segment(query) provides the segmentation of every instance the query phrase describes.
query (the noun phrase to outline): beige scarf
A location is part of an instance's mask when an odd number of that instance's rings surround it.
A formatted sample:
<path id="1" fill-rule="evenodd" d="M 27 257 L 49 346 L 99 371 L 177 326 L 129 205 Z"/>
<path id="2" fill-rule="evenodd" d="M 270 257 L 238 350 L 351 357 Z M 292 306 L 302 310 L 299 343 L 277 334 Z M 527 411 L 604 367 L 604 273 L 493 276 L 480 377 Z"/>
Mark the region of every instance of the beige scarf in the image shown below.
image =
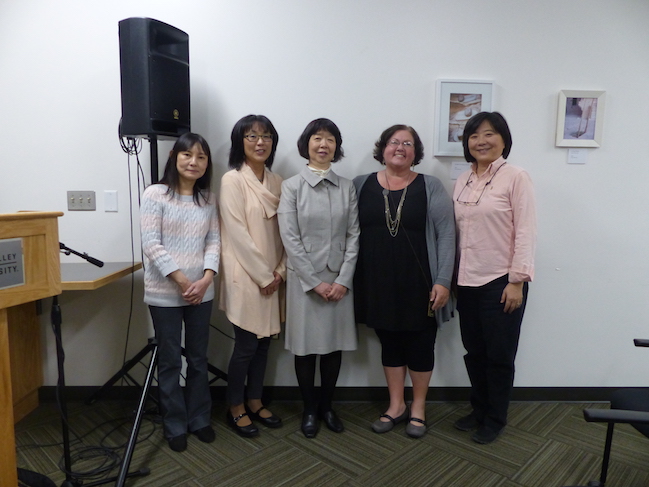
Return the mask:
<path id="1" fill-rule="evenodd" d="M 264 212 L 264 218 L 269 219 L 276 215 L 279 202 L 279 197 L 275 196 L 264 184 L 268 179 L 268 174 L 271 172 L 266 168 L 264 168 L 265 173 L 264 178 L 264 183 L 260 182 L 250 167 L 245 162 L 241 168 L 241 173 L 243 174 L 245 182 L 255 195 L 257 197 Z"/>

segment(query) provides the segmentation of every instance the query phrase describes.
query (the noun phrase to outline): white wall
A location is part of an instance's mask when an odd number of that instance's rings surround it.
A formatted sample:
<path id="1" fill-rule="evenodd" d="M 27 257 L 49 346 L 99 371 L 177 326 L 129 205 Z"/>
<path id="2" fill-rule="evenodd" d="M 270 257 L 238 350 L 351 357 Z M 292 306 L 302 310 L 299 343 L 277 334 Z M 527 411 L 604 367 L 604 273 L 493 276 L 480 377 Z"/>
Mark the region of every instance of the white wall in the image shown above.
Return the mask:
<path id="1" fill-rule="evenodd" d="M 0 0 L 0 130 L 3 152 L 0 162 L 0 213 L 29 209 L 66 211 L 60 222 L 60 240 L 70 247 L 106 261 L 131 259 L 127 159 L 116 138 L 120 109 L 118 21 L 128 17 L 152 17 L 182 29 L 190 34 L 192 127 L 210 141 L 217 167 L 214 189 L 225 169 L 231 127 L 243 114 L 260 113 L 270 116 L 281 135 L 274 169 L 285 178 L 294 174 L 302 163 L 294 145 L 305 124 L 317 117 L 330 117 L 341 127 L 347 157 L 335 169 L 347 177 L 379 169 L 370 152 L 381 130 L 394 123 L 412 124 L 423 138 L 427 155 L 417 170 L 439 176 L 451 190 L 449 171 L 452 158 L 432 157 L 436 78 L 489 79 L 495 81 L 495 107 L 507 117 L 515 140 L 509 161 L 527 169 L 535 182 L 538 203 L 539 231 L 536 279 L 532 285 L 517 363 L 517 386 L 599 386 L 646 385 L 647 351 L 632 348 L 633 337 L 649 337 L 649 260 L 646 255 L 649 163 L 646 150 L 649 65 L 649 3 L 644 0 L 547 0 L 540 2 L 513 0 L 328 0 L 168 1 Z M 99 385 L 121 365 L 127 336 L 129 279 L 94 292 L 68 292 L 62 296 L 68 384 Z M 567 165 L 567 150 L 554 147 L 558 91 L 563 89 L 606 90 L 607 98 L 603 146 L 589 151 L 587 165 Z M 363 326 L 359 351 L 345 356 L 340 386 L 384 385 L 377 341 Z M 450 323 L 439 335 L 433 386 L 467 386 L 457 323 Z M 138 275 L 127 357 L 142 347 L 151 331 L 142 297 L 142 276 Z M 274 342 L 267 384 L 295 385 L 292 358 Z M 66 190 L 96 190 L 98 197 L 97 212 L 67 212 L 65 198 Z M 53 341 L 43 316 L 46 385 L 57 380 Z M 211 362 L 226 368 L 232 343 L 213 331 Z M 119 213 L 104 213 L 103 190 L 119 191 Z M 215 310 L 213 322 L 231 334 L 222 314 Z M 148 175 L 148 143 L 140 156 Z M 163 160 L 170 143 L 162 143 L 160 151 Z M 63 261 L 80 262 L 77 257 L 62 257 Z"/>

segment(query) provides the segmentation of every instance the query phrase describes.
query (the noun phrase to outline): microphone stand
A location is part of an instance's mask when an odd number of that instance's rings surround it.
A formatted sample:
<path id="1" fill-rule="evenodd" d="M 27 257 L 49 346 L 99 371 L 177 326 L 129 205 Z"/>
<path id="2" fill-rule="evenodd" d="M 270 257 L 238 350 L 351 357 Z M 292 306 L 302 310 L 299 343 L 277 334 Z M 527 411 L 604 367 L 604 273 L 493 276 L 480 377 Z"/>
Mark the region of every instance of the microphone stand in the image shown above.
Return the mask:
<path id="1" fill-rule="evenodd" d="M 72 474 L 72 466 L 67 407 L 65 396 L 65 383 L 64 364 L 65 356 L 62 344 L 62 335 L 61 331 L 62 317 L 61 310 L 58 300 L 58 296 L 54 296 L 51 311 L 51 323 L 55 337 L 59 380 L 57 384 L 59 402 L 62 418 L 62 430 L 64 454 L 64 464 L 66 479 L 60 487 L 81 487 L 84 483 L 74 478 Z M 133 473 L 128 473 L 128 469 L 137 434 L 137 429 L 134 438 L 132 434 L 127 449 L 129 455 L 125 470 L 123 464 L 120 470 L 120 478 L 114 477 L 89 483 L 85 483 L 85 487 L 97 486 L 118 480 L 118 486 L 123 486 L 126 477 L 149 475 L 149 469 L 145 468 Z M 86 254 L 78 252 L 59 242 L 60 251 L 66 255 L 74 254 L 86 260 L 97 267 L 103 267 L 105 263 Z"/>
<path id="2" fill-rule="evenodd" d="M 69 248 L 63 243 L 59 242 L 60 250 L 66 255 L 74 254 L 86 260 L 92 264 L 100 268 L 104 266 L 104 262 L 101 261 L 90 256 L 86 253 L 81 253 Z"/>

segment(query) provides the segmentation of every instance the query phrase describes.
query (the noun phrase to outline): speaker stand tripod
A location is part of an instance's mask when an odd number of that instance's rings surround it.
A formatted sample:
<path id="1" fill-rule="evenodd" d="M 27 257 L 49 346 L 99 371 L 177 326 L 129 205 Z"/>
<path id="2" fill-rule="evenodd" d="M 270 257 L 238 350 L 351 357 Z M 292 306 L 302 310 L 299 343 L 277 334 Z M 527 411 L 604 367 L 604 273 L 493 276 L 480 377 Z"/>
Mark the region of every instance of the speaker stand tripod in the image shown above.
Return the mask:
<path id="1" fill-rule="evenodd" d="M 144 411 L 146 401 L 157 363 L 158 346 L 156 338 L 150 338 L 147 346 L 151 348 L 151 358 L 144 385 L 141 392 L 135 417 L 134 422 L 117 478 L 116 487 L 123 487 L 126 478 L 133 475 L 128 472 L 135 447 Z"/>
<path id="2" fill-rule="evenodd" d="M 148 344 L 144 347 L 130 359 L 125 362 L 121 369 L 117 372 L 85 401 L 89 405 L 95 403 L 101 395 L 121 379 L 140 387 L 140 385 L 129 373 L 133 367 L 140 363 L 143 358 L 158 347 L 151 342 L 155 342 L 155 338 L 152 337 L 148 339 Z M 209 386 L 218 380 L 221 379 L 227 382 L 228 374 L 208 362 L 208 372 L 214 376 L 209 382 Z M 183 356 L 186 356 L 186 351 L 182 347 L 181 352 Z"/>

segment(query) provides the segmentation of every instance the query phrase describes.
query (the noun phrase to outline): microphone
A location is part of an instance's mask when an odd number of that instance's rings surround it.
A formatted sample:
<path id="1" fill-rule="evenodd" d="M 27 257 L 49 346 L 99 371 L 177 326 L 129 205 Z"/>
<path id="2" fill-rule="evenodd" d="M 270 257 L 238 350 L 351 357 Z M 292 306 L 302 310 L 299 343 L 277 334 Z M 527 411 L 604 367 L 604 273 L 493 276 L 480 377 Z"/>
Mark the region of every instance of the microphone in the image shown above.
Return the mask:
<path id="1" fill-rule="evenodd" d="M 87 253 L 83 253 L 83 257 L 89 262 L 93 264 L 98 267 L 102 267 L 104 266 L 104 262 L 90 256 L 89 257 Z"/>

